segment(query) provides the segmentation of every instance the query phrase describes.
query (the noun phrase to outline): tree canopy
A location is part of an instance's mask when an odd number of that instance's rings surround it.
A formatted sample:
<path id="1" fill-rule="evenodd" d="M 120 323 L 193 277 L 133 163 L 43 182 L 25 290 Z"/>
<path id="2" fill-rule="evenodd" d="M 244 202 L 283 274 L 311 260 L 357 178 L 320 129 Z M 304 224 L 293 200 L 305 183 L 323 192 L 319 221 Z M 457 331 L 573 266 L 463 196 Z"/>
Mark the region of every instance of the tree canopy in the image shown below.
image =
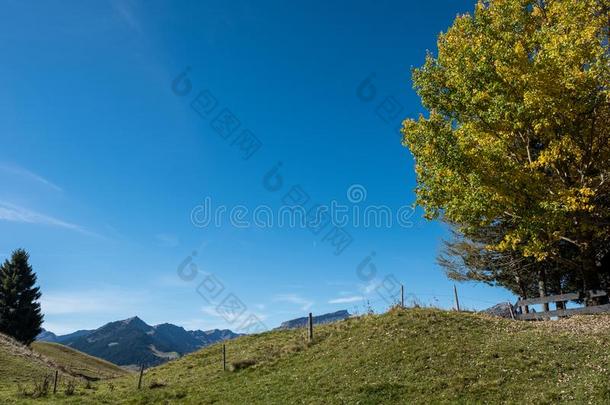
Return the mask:
<path id="1" fill-rule="evenodd" d="M 511 278 L 516 270 L 530 274 L 541 269 L 561 268 L 560 282 L 569 279 L 582 288 L 598 288 L 605 277 L 601 264 L 610 253 L 610 78 L 609 47 L 610 0 L 487 0 L 478 2 L 473 14 L 458 16 L 447 32 L 439 34 L 437 55 L 428 54 L 423 66 L 413 71 L 414 86 L 430 115 L 403 122 L 403 141 L 415 158 L 418 182 L 417 201 L 429 219 L 441 218 L 451 224 L 456 232 L 453 248 L 462 242 L 461 249 L 444 252 L 461 260 L 461 266 L 469 267 L 461 258 L 482 254 L 488 260 L 477 269 L 487 272 L 488 282 L 502 282 L 501 273 L 509 268 L 502 264 L 509 258 Z M 476 279 L 468 270 L 456 271 L 454 262 L 453 274 Z"/>

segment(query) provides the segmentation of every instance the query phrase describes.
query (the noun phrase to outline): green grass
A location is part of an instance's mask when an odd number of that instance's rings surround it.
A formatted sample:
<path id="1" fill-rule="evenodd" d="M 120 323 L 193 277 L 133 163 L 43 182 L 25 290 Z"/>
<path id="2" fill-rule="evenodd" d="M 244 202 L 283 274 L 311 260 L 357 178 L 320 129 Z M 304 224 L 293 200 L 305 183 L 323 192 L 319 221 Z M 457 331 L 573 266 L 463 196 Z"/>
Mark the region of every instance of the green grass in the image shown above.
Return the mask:
<path id="1" fill-rule="evenodd" d="M 17 385 L 26 381 L 43 379 L 45 375 L 49 375 L 54 372 L 52 366 L 43 359 L 37 356 L 21 345 L 1 334 L 0 335 L 0 402 L 6 402 L 9 398 L 14 397 L 17 390 Z"/>
<path id="2" fill-rule="evenodd" d="M 144 377 L 143 390 L 136 391 L 136 375 L 96 383 L 89 389 L 80 389 L 75 396 L 56 395 L 45 400 L 73 403 L 167 403 L 276 404 L 299 403 L 313 404 L 444 403 L 610 403 L 610 316 L 580 317 L 553 323 L 545 322 L 529 323 L 490 318 L 478 315 L 427 309 L 393 310 L 385 315 L 367 316 L 316 327 L 314 343 L 308 344 L 303 330 L 278 331 L 240 338 L 227 343 L 227 360 L 236 363 L 236 371 L 223 371 L 221 364 L 221 345 L 216 345 L 147 371 Z"/>
<path id="3" fill-rule="evenodd" d="M 35 342 L 31 345 L 33 350 L 51 360 L 62 367 L 65 371 L 71 375 L 93 381 L 97 380 L 114 378 L 128 375 L 129 372 L 116 365 L 101 359 L 86 354 L 66 346 L 60 344 L 44 342 Z"/>
<path id="4" fill-rule="evenodd" d="M 41 385 L 47 378 L 49 390 L 52 390 L 52 382 L 56 369 L 59 373 L 58 393 L 65 392 L 68 385 L 74 384 L 76 394 L 84 394 L 89 389 L 95 389 L 87 380 L 98 380 L 115 378 L 129 375 L 130 373 L 113 364 L 58 344 L 42 342 L 34 342 L 30 348 L 24 346 L 4 335 L 0 334 L 0 403 L 21 402 L 31 402 L 36 394 L 36 385 Z"/>

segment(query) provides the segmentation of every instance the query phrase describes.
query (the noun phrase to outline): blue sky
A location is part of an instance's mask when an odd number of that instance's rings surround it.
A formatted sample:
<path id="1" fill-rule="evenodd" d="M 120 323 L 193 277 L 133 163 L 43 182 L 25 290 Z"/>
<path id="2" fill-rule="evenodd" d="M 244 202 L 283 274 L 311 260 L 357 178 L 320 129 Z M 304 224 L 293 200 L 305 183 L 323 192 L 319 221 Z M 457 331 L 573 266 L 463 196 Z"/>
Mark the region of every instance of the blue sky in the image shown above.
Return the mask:
<path id="1" fill-rule="evenodd" d="M 388 306 L 378 288 L 387 279 L 404 283 L 408 299 L 445 307 L 452 306 L 452 284 L 434 262 L 446 230 L 442 224 L 423 220 L 419 209 L 411 219 L 413 225 L 385 228 L 346 226 L 352 242 L 337 256 L 325 233 L 287 227 L 194 226 L 191 212 L 208 197 L 215 205 L 280 208 L 284 196 L 296 185 L 309 196 L 309 203 L 335 201 L 348 204 L 346 192 L 353 184 L 366 190 L 364 204 L 385 205 L 394 210 L 413 203 L 415 182 L 412 157 L 401 145 L 397 129 L 401 120 L 424 112 L 410 82 L 410 67 L 422 65 L 427 50 L 434 51 L 437 34 L 449 26 L 457 14 L 473 10 L 473 0 L 433 2 L 380 1 L 288 2 L 273 1 L 129 2 L 44 2 L 34 7 L 18 1 L 5 1 L 0 21 L 0 48 L 5 62 L 0 67 L 0 255 L 4 258 L 18 246 L 28 250 L 42 290 L 46 328 L 59 333 L 99 326 L 105 322 L 137 315 L 149 323 L 172 322 L 189 328 L 238 327 L 242 319 L 251 314 L 271 328 L 292 317 L 343 309 L 363 312 L 366 299 L 378 312 Z M 462 306 L 481 309 L 512 297 L 503 289 L 459 284 Z M 244 309 L 237 321 L 218 311 L 219 300 L 227 296 L 239 299 Z M 214 120 L 225 108 L 240 125 L 225 141 Z M 248 130 L 261 145 L 247 160 L 236 138 Z M 283 189 L 270 192 L 263 182 L 266 174 L 279 162 Z M 212 279 L 224 288 L 214 300 L 196 292 L 203 281 Z M 202 91 L 215 110 L 201 116 L 190 104 Z M 176 269 L 188 261 L 197 267 L 196 278 L 186 282 Z M 375 265 L 374 277 L 362 278 L 357 269 L 362 263 Z M 171 83 L 186 70 L 189 87 L 181 80 L 175 92 Z"/>

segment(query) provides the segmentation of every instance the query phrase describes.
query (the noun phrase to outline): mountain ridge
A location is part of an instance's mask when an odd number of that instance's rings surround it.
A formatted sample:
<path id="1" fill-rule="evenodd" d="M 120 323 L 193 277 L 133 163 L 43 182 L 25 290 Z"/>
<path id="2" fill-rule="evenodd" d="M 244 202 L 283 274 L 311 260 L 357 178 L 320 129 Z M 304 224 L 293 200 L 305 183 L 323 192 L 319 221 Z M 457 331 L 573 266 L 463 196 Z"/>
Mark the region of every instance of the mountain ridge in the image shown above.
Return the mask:
<path id="1" fill-rule="evenodd" d="M 163 323 L 151 326 L 137 316 L 107 323 L 96 329 L 90 330 L 80 330 L 64 335 L 58 335 L 50 331 L 43 329 L 37 338 L 38 341 L 61 344 L 120 366 L 134 369 L 142 365 L 146 367 L 156 366 L 188 354 L 215 343 L 235 338 L 243 335 L 227 329 L 195 330 L 187 330 L 183 327 L 169 323 Z M 349 318 L 351 316 L 347 310 L 342 310 L 319 315 L 312 318 L 315 325 L 329 323 Z M 308 318 L 302 317 L 283 322 L 277 329 L 294 329 L 306 326 Z"/>
<path id="2" fill-rule="evenodd" d="M 331 313 L 321 314 L 323 315 L 313 316 L 312 320 L 314 325 L 317 325 L 335 322 L 349 318 L 352 315 L 346 310 L 340 310 Z M 279 327 L 275 328 L 277 330 L 293 329 L 298 328 L 305 327 L 308 321 L 308 317 L 301 317 L 297 318 L 283 322 Z"/>
<path id="3" fill-rule="evenodd" d="M 150 326 L 139 317 L 135 316 L 126 319 L 110 322 L 94 330 L 81 330 L 65 335 L 58 335 L 45 329 L 37 336 L 38 341 L 62 344 L 88 354 L 125 367 L 136 367 L 143 364 L 147 367 L 158 365 L 170 360 L 175 359 L 217 342 L 235 338 L 242 335 L 227 329 L 197 330 L 189 331 L 182 327 L 168 323 Z"/>

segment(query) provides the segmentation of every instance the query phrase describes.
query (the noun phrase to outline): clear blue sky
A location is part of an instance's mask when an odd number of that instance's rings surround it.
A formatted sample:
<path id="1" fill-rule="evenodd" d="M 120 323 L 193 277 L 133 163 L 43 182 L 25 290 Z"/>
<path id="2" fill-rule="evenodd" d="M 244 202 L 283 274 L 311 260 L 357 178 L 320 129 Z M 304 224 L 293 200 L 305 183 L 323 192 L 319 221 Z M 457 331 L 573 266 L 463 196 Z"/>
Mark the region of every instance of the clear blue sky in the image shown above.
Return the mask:
<path id="1" fill-rule="evenodd" d="M 20 1 L 5 1 L 0 19 L 0 50 L 4 61 L 0 66 L 0 257 L 21 246 L 28 250 L 41 287 L 47 329 L 62 333 L 136 315 L 150 323 L 172 322 L 189 328 L 236 327 L 195 291 L 209 272 L 246 305 L 246 314 L 255 314 L 270 328 L 289 318 L 341 309 L 364 311 L 363 297 L 378 311 L 387 306 L 374 289 L 383 278 L 392 275 L 423 303 L 451 307 L 452 284 L 434 262 L 446 230 L 442 224 L 423 220 L 418 210 L 409 229 L 397 225 L 389 229 L 348 228 L 354 242 L 339 256 L 323 237 L 304 229 L 219 226 L 195 227 L 190 212 L 208 196 L 215 204 L 280 207 L 283 194 L 296 183 L 316 202 L 346 201 L 346 190 L 355 183 L 367 188 L 366 204 L 385 204 L 394 209 L 413 203 L 415 182 L 412 159 L 395 132 L 401 120 L 424 112 L 410 82 L 410 67 L 422 65 L 427 50 L 435 50 L 436 35 L 450 25 L 457 14 L 473 10 L 474 0 L 429 2 L 382 1 L 284 2 L 279 1 L 113 2 L 49 1 L 32 6 Z M 255 134 L 263 146 L 246 161 L 238 147 L 220 137 L 211 124 L 215 115 L 227 107 L 246 129 Z M 480 309 L 511 297 L 504 289 L 460 284 L 462 306 Z M 189 106 L 193 98 L 207 88 L 218 104 L 209 117 L 203 118 Z M 284 189 L 273 193 L 263 187 L 263 176 L 280 160 Z M 178 278 L 177 267 L 196 249 L 194 261 L 201 273 L 191 282 Z M 189 66 L 190 94 L 178 97 L 172 90 L 172 81 Z M 374 250 L 375 279 L 363 281 L 356 267 Z M 389 96 L 403 107 L 395 117 L 379 107 Z M 357 95 L 359 84 L 373 73 L 374 94 Z"/>

